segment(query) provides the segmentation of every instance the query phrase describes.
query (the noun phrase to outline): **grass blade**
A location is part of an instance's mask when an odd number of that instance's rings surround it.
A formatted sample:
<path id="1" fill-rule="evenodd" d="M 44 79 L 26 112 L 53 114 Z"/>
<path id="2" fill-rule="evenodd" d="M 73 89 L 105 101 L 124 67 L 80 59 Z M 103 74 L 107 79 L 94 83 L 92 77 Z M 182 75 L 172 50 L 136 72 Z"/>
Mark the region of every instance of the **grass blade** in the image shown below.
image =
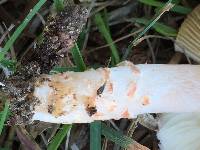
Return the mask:
<path id="1" fill-rule="evenodd" d="M 104 8 L 101 15 L 102 15 L 102 18 L 104 23 L 106 27 L 109 32 L 110 36 L 111 35 L 109 26 L 108 17 L 107 9 L 105 8 Z"/>
<path id="2" fill-rule="evenodd" d="M 47 149 L 50 150 L 57 150 L 63 140 L 69 131 L 71 129 L 72 125 L 62 125 L 62 128 L 60 129 L 52 140 L 50 144 L 48 145 Z"/>
<path id="3" fill-rule="evenodd" d="M 16 67 L 15 69 L 16 65 L 16 61 L 13 60 L 3 59 L 0 64 L 0 69 L 1 67 L 1 65 L 6 68 L 7 68 L 12 71 L 15 71 Z"/>
<path id="4" fill-rule="evenodd" d="M 36 14 L 46 1 L 47 0 L 40 0 L 29 13 L 23 21 L 18 27 L 7 42 L 6 43 L 4 47 L 0 53 L 0 61 L 2 61 L 3 60 L 5 55 L 9 50 L 19 36 L 31 20 L 34 16 Z"/>
<path id="5" fill-rule="evenodd" d="M 173 28 L 162 23 L 157 22 L 151 27 L 153 28 L 159 33 L 163 35 L 169 37 L 167 36 L 176 37 L 177 33 L 177 30 Z M 149 21 L 148 19 L 142 18 L 136 18 L 129 20 L 132 22 L 136 22 L 141 24 L 148 25 Z"/>
<path id="6" fill-rule="evenodd" d="M 106 126 L 103 122 L 102 125 L 102 135 L 103 135 L 108 139 L 111 141 L 112 141 L 117 144 L 124 148 L 128 148 L 129 145 L 135 142 L 134 141 L 134 140 L 129 137 L 128 137 L 124 135 L 120 132 L 113 129 L 113 128 Z"/>
<path id="7" fill-rule="evenodd" d="M 47 149 L 50 150 L 54 150 L 58 149 L 58 148 L 69 131 L 72 127 L 72 125 L 62 125 L 62 129 L 59 130 L 55 136 L 54 139 L 53 138 L 50 144 L 49 144 Z M 50 72 L 50 74 L 63 73 L 61 72 L 72 71 L 81 71 L 76 67 L 61 67 L 57 66 L 53 68 Z"/>
<path id="8" fill-rule="evenodd" d="M 64 0 L 54 0 L 54 7 L 55 7 L 57 12 L 62 11 L 64 8 Z"/>
<path id="9" fill-rule="evenodd" d="M 90 150 L 101 150 L 101 121 L 94 121 L 96 122 L 92 122 L 90 125 Z"/>
<path id="10" fill-rule="evenodd" d="M 90 124 L 90 149 L 93 150 L 101 150 L 101 123 L 98 121 L 96 121 Z M 72 55 L 76 65 L 79 70 L 80 71 L 84 71 L 86 68 L 86 66 L 83 60 L 82 56 L 80 52 L 77 44 L 75 44 L 74 48 L 71 49 Z"/>
<path id="11" fill-rule="evenodd" d="M 79 70 L 80 71 L 84 71 L 86 68 L 86 66 L 83 60 L 81 53 L 77 44 L 76 42 L 75 45 L 71 50 L 72 56 L 74 61 L 76 65 Z"/>
<path id="12" fill-rule="evenodd" d="M 140 38 L 156 23 L 160 18 L 164 12 L 165 12 L 172 8 L 174 5 L 171 4 L 171 1 L 173 0 L 168 0 L 168 1 L 162 9 L 157 13 L 156 14 L 155 16 L 148 24 L 144 29 L 143 31 L 139 33 L 135 39 L 131 43 L 126 50 L 124 54 L 122 59 L 125 60 L 128 56 L 133 46 L 137 44 L 135 43 L 138 43 Z"/>
<path id="13" fill-rule="evenodd" d="M 6 120 L 9 110 L 9 103 L 10 102 L 6 101 L 5 100 L 4 109 L 1 113 L 0 122 L 0 135 L 1 135 L 4 125 L 4 123 Z M 2 98 L 2 97 L 1 96 L 1 98 Z"/>
<path id="14" fill-rule="evenodd" d="M 171 10 L 171 11 L 183 14 L 188 14 L 193 10 L 190 8 L 184 7 L 179 5 L 175 5 Z M 139 0 L 139 2 L 152 6 L 159 7 L 160 8 L 164 6 L 166 4 L 164 2 L 160 2 L 156 0 Z"/>
<path id="15" fill-rule="evenodd" d="M 90 146 L 91 150 L 101 150 L 101 123 L 98 121 L 96 121 L 90 124 Z M 75 45 L 71 50 L 71 54 L 72 52 L 73 59 L 79 71 L 83 71 L 86 70 L 86 66 L 83 60 L 81 53 L 77 44 L 75 44 Z"/>
<path id="16" fill-rule="evenodd" d="M 77 44 L 80 50 L 82 50 L 84 45 L 85 40 L 87 32 L 88 32 L 86 28 L 84 31 L 83 31 L 79 34 L 79 38 L 77 40 Z"/>
<path id="17" fill-rule="evenodd" d="M 108 140 L 112 141 L 118 145 L 124 148 L 134 149 L 149 150 L 147 147 L 143 146 L 135 141 L 131 138 L 122 134 L 121 132 L 117 131 L 112 128 L 107 126 L 103 123 L 102 124 L 102 135 L 104 135 Z"/>
<path id="18" fill-rule="evenodd" d="M 107 28 L 109 26 L 106 26 L 100 13 L 96 13 L 98 14 L 95 14 L 95 18 L 94 19 L 97 26 L 101 34 L 105 39 L 110 46 L 111 52 L 114 59 L 115 64 L 119 63 L 120 59 L 116 46 L 113 42 L 110 32 Z"/>

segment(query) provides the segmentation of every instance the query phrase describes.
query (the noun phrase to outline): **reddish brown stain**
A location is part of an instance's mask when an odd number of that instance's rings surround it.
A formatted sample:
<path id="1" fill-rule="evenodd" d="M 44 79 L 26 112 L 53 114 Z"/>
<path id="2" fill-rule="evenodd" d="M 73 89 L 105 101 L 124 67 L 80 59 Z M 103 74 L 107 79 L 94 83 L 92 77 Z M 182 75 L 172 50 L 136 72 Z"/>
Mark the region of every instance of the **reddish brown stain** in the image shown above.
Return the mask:
<path id="1" fill-rule="evenodd" d="M 95 107 L 96 105 L 95 97 L 83 96 L 84 105 L 88 107 Z"/>
<path id="2" fill-rule="evenodd" d="M 91 107 L 87 106 L 86 109 L 86 110 L 89 115 L 90 116 L 94 115 L 97 111 L 96 107 Z"/>
<path id="3" fill-rule="evenodd" d="M 108 80 L 110 75 L 110 71 L 109 68 L 99 68 L 101 69 L 97 69 L 103 74 L 103 78 L 106 82 Z"/>
<path id="4" fill-rule="evenodd" d="M 133 72 L 135 74 L 139 74 L 140 72 L 139 68 L 133 64 L 134 63 L 127 61 L 123 61 L 125 62 L 121 62 L 118 66 L 129 66 Z"/>
<path id="5" fill-rule="evenodd" d="M 96 107 L 96 103 L 95 96 L 91 97 L 87 96 L 82 96 L 82 99 L 84 103 L 85 109 L 89 116 L 91 116 L 95 114 L 96 114 L 97 110 Z"/>
<path id="6" fill-rule="evenodd" d="M 77 100 L 76 95 L 77 94 L 73 94 L 73 99 L 76 100 Z"/>
<path id="7" fill-rule="evenodd" d="M 112 83 L 108 83 L 108 87 L 107 87 L 109 92 L 112 93 L 113 91 L 113 84 Z"/>
<path id="8" fill-rule="evenodd" d="M 128 109 L 127 109 L 122 113 L 122 117 L 125 118 L 129 118 L 130 115 Z"/>
<path id="9" fill-rule="evenodd" d="M 148 96 L 144 96 L 142 99 L 142 105 L 146 106 L 146 105 L 150 104 L 150 101 Z"/>
<path id="10" fill-rule="evenodd" d="M 66 80 L 68 79 L 68 75 L 66 73 L 64 76 L 65 81 Z"/>
<path id="11" fill-rule="evenodd" d="M 132 98 L 134 96 L 136 89 L 136 84 L 135 83 L 131 83 L 128 90 L 127 95 L 128 97 Z"/>
<path id="12" fill-rule="evenodd" d="M 132 65 L 131 68 L 134 74 L 140 74 L 140 72 L 139 68 L 138 68 L 134 65 Z"/>
<path id="13" fill-rule="evenodd" d="M 111 104 L 111 105 L 108 110 L 110 112 L 112 112 L 116 109 L 117 105 L 115 104 Z"/>
<path id="14" fill-rule="evenodd" d="M 53 92 L 49 98 L 48 101 L 49 104 L 52 104 L 54 109 L 53 108 L 52 114 L 56 117 L 57 117 L 64 114 L 63 109 L 64 105 L 63 103 L 63 99 L 66 95 L 71 94 L 71 90 L 68 86 L 67 88 L 64 83 L 60 82 L 55 79 L 48 83 L 49 87 L 52 87 L 53 91 Z"/>

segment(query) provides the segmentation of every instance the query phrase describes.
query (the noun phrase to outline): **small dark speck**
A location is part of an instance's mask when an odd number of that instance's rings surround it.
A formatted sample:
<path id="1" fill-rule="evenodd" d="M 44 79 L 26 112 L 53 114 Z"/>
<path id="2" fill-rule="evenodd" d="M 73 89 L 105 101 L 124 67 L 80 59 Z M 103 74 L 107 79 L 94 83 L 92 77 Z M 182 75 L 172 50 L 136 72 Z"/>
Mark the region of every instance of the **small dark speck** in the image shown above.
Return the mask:
<path id="1" fill-rule="evenodd" d="M 97 95 L 98 95 L 102 94 L 105 88 L 106 83 L 104 83 L 97 91 Z"/>
<path id="2" fill-rule="evenodd" d="M 53 105 L 48 105 L 48 113 L 52 114 L 53 110 Z"/>
<path id="3" fill-rule="evenodd" d="M 90 116 L 94 115 L 97 111 L 96 107 L 90 107 L 88 106 L 86 110 L 87 110 L 87 112 L 89 115 Z"/>

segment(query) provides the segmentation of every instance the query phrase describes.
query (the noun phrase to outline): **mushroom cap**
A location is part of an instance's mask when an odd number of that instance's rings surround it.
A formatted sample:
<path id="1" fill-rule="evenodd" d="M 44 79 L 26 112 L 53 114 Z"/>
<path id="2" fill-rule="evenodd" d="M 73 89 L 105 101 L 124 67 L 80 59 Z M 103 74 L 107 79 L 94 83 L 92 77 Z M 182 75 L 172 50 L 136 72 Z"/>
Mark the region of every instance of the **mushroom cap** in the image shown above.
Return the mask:
<path id="1" fill-rule="evenodd" d="M 200 5 L 198 5 L 187 17 L 182 24 L 180 28 L 176 39 L 175 46 L 175 50 L 186 54 L 188 56 L 194 60 L 198 62 L 200 62 Z"/>

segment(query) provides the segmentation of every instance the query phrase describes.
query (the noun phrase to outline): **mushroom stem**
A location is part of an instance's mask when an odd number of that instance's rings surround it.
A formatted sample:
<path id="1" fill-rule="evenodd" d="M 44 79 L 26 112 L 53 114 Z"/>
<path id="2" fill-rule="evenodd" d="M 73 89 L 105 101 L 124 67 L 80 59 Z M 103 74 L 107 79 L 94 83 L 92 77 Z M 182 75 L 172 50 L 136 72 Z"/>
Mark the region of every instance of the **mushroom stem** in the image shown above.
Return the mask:
<path id="1" fill-rule="evenodd" d="M 151 113 L 182 112 L 200 112 L 200 91 L 199 93 L 200 85 L 200 65 L 154 65 L 148 64 L 134 65 L 129 62 L 123 62 L 116 67 L 110 68 L 100 68 L 96 70 L 92 69 L 82 72 L 68 72 L 52 75 L 42 75 L 35 83 L 35 88 L 33 94 L 33 96 L 40 101 L 34 107 L 34 114 L 31 120 L 37 120 L 56 123 L 87 123 L 96 120 L 104 120 L 126 118 L 135 118 L 138 114 Z"/>

